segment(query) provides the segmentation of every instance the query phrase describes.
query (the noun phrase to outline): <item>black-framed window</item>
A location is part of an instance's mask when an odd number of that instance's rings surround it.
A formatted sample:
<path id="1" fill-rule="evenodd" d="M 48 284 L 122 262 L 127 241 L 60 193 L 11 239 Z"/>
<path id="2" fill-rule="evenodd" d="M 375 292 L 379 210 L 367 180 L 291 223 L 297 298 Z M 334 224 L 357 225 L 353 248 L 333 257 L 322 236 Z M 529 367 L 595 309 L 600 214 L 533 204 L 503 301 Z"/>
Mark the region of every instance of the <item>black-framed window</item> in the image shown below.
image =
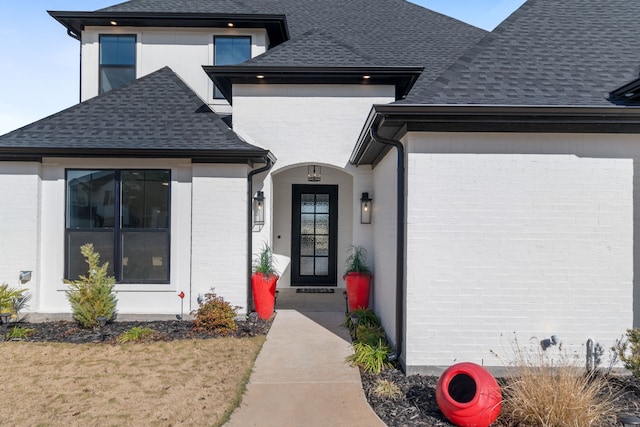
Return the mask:
<path id="1" fill-rule="evenodd" d="M 251 58 L 251 36 L 214 36 L 214 65 L 235 65 L 243 62 Z M 216 86 L 214 92 L 214 98 L 223 98 L 222 94 Z"/>
<path id="2" fill-rule="evenodd" d="M 87 243 L 93 243 L 95 250 L 100 254 L 102 262 L 109 261 L 109 273 L 114 275 L 119 283 L 169 283 L 170 217 L 170 170 L 89 170 L 67 169 L 66 174 L 66 213 L 65 278 L 74 279 L 87 272 L 87 265 L 80 252 L 80 247 Z"/>
<path id="3" fill-rule="evenodd" d="M 99 35 L 99 42 L 100 47 L 99 78 L 100 93 L 104 93 L 110 90 L 118 88 L 135 80 L 136 76 L 136 35 Z"/>

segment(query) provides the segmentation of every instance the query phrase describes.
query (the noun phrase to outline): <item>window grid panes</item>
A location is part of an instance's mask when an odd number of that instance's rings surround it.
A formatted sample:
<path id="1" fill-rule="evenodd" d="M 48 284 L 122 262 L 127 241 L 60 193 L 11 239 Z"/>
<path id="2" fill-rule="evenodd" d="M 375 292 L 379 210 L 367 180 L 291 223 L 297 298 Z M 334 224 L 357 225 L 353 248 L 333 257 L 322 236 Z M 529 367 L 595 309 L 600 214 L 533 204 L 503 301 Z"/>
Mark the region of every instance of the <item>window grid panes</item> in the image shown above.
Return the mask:
<path id="1" fill-rule="evenodd" d="M 251 36 L 214 36 L 214 65 L 218 66 L 223 65 L 235 65 L 246 61 L 251 58 Z M 217 87 L 214 87 L 214 98 L 219 99 L 224 97 Z"/>
<path id="2" fill-rule="evenodd" d="M 100 65 L 99 77 L 100 93 L 104 93 L 110 90 L 118 88 L 135 80 L 136 76 L 136 35 L 100 35 Z"/>
<path id="3" fill-rule="evenodd" d="M 300 276 L 325 276 L 329 274 L 329 194 L 301 194 L 300 217 L 301 221 L 300 246 Z"/>
<path id="4" fill-rule="evenodd" d="M 103 262 L 108 260 L 110 274 L 114 275 L 119 283 L 169 283 L 169 248 L 170 172 L 166 170 L 67 170 L 67 209 L 66 224 L 67 236 L 65 277 L 75 279 L 81 274 L 85 274 L 87 266 L 80 254 L 80 246 L 86 243 L 93 243 Z"/>

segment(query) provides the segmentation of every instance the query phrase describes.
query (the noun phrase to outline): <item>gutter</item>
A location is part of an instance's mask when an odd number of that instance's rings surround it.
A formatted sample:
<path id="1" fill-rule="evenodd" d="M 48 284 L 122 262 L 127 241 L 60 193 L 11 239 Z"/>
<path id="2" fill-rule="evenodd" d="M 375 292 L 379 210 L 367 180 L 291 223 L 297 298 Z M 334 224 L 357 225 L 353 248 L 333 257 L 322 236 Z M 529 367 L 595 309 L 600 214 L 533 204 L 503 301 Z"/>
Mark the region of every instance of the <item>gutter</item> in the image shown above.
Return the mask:
<path id="1" fill-rule="evenodd" d="M 391 361 L 399 361 L 401 356 L 404 343 L 404 260 L 405 232 L 404 228 L 405 220 L 405 153 L 403 144 L 399 141 L 382 138 L 377 133 L 374 127 L 371 127 L 369 132 L 372 139 L 383 144 L 395 147 L 397 150 L 397 210 L 396 266 L 396 305 L 395 309 L 396 315 L 396 335 L 395 352 L 387 358 Z"/>
<path id="2" fill-rule="evenodd" d="M 247 315 L 253 310 L 253 299 L 251 283 L 252 267 L 252 246 L 253 241 L 252 237 L 253 229 L 252 219 L 253 197 L 253 177 L 260 173 L 270 170 L 275 162 L 275 159 L 270 152 L 265 156 L 266 166 L 250 171 L 247 177 L 248 181 L 247 200 Z"/>

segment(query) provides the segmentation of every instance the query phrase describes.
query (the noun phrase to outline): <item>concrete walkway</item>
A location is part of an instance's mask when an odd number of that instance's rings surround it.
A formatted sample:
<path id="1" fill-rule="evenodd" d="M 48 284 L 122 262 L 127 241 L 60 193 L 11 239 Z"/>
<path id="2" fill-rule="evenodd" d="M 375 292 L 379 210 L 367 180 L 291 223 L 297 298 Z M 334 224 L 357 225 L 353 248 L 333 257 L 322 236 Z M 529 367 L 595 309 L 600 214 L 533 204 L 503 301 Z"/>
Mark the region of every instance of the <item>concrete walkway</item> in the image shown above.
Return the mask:
<path id="1" fill-rule="evenodd" d="M 363 393 L 359 371 L 345 363 L 345 359 L 351 352 L 349 333 L 341 324 L 344 320 L 344 312 L 310 312 L 278 308 L 278 312 L 262 349 L 257 359 L 240 407 L 233 413 L 227 427 L 267 426 L 323 426 L 385 426 L 369 406 Z"/>

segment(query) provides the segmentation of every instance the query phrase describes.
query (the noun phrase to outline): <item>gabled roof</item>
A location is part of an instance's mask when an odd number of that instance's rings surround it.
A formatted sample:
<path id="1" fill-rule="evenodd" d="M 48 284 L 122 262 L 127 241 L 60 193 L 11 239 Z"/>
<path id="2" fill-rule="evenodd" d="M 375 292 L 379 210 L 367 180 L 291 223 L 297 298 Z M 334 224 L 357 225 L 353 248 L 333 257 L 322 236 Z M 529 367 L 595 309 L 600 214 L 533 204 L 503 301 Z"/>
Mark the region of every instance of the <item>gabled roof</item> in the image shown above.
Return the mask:
<path id="1" fill-rule="evenodd" d="M 355 67 L 376 66 L 375 62 L 371 58 L 362 56 L 354 47 L 328 33 L 317 30 L 310 30 L 266 52 L 243 63 L 246 66 L 290 66 L 294 67 L 309 66 L 325 67 L 348 66 Z"/>
<path id="2" fill-rule="evenodd" d="M 38 158 L 50 156 L 76 157 L 81 156 L 152 157 L 190 158 L 196 161 L 240 163 L 263 162 L 269 152 L 245 142 L 236 134 L 169 68 L 165 67 L 130 84 L 98 96 L 0 137 L 0 158 Z"/>
<path id="3" fill-rule="evenodd" d="M 421 79 L 431 81 L 441 73 L 466 50 L 485 35 L 485 31 L 403 0 L 215 0 L 133 0 L 100 10 L 99 13 L 203 13 L 280 14 L 285 15 L 291 40 L 285 43 L 299 44 L 302 49 L 306 44 L 296 38 L 318 28 L 325 34 L 330 34 L 342 47 L 352 51 L 355 57 L 368 59 L 377 66 L 419 66 L 425 68 Z M 277 59 L 282 62 L 276 65 L 282 66 L 296 62 L 305 51 L 293 48 L 281 52 Z M 320 41 L 312 37 L 306 43 Z M 347 53 L 341 49 L 341 54 Z"/>
<path id="4" fill-rule="evenodd" d="M 610 0 L 604 3 L 600 0 L 529 0 L 520 8 L 432 83 L 418 82 L 404 103 L 427 104 L 571 105 L 598 106 L 610 105 L 609 92 L 638 77 L 637 49 L 640 41 L 637 18 L 640 14 L 640 1 Z"/>

